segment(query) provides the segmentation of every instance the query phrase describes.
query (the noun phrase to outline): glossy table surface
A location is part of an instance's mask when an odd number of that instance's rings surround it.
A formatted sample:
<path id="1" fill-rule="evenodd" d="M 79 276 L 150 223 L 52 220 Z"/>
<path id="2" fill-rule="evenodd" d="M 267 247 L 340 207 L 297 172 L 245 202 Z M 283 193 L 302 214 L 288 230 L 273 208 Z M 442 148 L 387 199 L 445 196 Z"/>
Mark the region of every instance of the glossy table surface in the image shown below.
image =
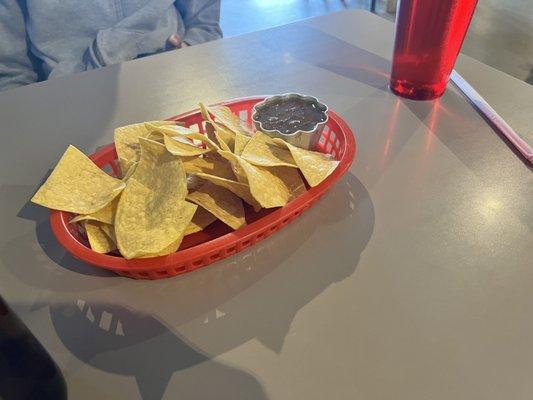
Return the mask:
<path id="1" fill-rule="evenodd" d="M 406 399 L 415 400 L 530 399 L 533 394 L 533 234 L 533 176 L 530 169 L 486 123 L 452 86 L 438 102 L 415 102 L 397 98 L 386 90 L 394 25 L 364 11 L 349 11 L 113 66 L 104 69 L 0 93 L 0 218 L 0 293 L 28 325 L 64 371 L 71 399 Z M 27 202 L 70 142 L 87 153 L 111 141 L 114 126 L 166 117 L 194 108 L 197 101 L 214 102 L 237 97 L 291 91 L 315 94 L 347 120 L 357 134 L 358 152 L 350 173 L 315 206 L 290 226 L 245 252 L 193 273 L 161 281 L 137 281 L 112 275 L 74 260 L 59 247 L 49 229 L 47 211 Z M 457 70 L 517 129 L 530 129 L 533 87 L 462 55 Z"/>

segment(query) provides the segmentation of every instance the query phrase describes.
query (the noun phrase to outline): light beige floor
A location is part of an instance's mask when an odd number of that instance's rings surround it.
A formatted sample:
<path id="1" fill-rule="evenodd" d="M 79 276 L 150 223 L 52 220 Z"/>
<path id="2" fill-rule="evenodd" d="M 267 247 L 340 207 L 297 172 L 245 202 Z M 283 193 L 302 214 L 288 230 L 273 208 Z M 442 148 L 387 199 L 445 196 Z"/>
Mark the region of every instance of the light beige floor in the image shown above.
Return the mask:
<path id="1" fill-rule="evenodd" d="M 533 84 L 533 0 L 479 0 L 478 6 L 463 48 L 465 53 L 485 63 L 516 77 Z"/>
<path id="2" fill-rule="evenodd" d="M 478 6 L 463 48 L 463 52 L 483 62 L 520 79 L 533 84 L 533 0 L 479 0 Z M 302 19 L 348 8 L 369 8 L 370 0 L 222 0 L 221 24 L 226 36 L 230 36 L 268 28 Z M 393 20 L 395 15 L 385 13 L 385 0 L 378 0 L 377 13 L 385 18 Z"/>

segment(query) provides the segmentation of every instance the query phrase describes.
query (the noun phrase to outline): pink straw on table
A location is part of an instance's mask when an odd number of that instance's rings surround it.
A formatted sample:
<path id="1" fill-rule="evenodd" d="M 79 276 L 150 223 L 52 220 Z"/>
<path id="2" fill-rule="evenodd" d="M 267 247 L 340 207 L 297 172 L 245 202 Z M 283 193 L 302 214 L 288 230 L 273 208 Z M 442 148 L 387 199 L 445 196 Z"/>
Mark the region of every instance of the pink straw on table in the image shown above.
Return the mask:
<path id="1" fill-rule="evenodd" d="M 455 84 L 474 106 L 477 110 L 485 116 L 517 149 L 530 163 L 533 163 L 533 150 L 505 121 L 486 101 L 460 74 L 453 70 L 451 75 L 451 79 Z"/>

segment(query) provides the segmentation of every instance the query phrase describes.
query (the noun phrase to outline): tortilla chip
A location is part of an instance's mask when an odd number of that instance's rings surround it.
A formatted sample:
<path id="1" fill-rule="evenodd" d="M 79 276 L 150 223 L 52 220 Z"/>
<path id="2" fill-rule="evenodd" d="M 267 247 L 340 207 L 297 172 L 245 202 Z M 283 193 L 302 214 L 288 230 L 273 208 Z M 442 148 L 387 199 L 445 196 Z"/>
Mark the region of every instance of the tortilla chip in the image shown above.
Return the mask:
<path id="1" fill-rule="evenodd" d="M 229 138 L 224 139 L 224 134 L 220 132 L 224 132 L 222 131 L 220 131 L 215 129 L 215 137 L 220 146 L 221 149 L 227 151 L 231 151 L 231 149 L 227 142 L 227 140 L 234 142 L 232 139 L 227 139 Z"/>
<path id="2" fill-rule="evenodd" d="M 235 176 L 240 183 L 248 184 L 248 180 L 246 172 L 243 169 L 239 162 L 240 157 L 239 157 L 232 153 L 228 151 L 218 150 L 218 154 L 224 158 L 229 161 L 233 172 Z"/>
<path id="3" fill-rule="evenodd" d="M 98 221 L 105 224 L 113 225 L 117 207 L 120 196 L 117 196 L 108 204 L 101 209 L 93 213 L 89 214 L 85 214 L 79 215 L 70 220 L 70 223 L 75 223 L 84 220 Z"/>
<path id="4" fill-rule="evenodd" d="M 194 174 L 203 173 L 220 177 L 225 179 L 234 180 L 236 179 L 230 164 L 227 160 L 215 154 L 210 154 L 209 157 L 191 157 L 182 159 L 185 171 L 190 174 Z"/>
<path id="5" fill-rule="evenodd" d="M 98 253 L 104 254 L 108 253 L 117 249 L 116 244 L 112 237 L 112 229 L 106 228 L 104 231 L 104 227 L 113 228 L 108 225 L 103 224 L 96 221 L 86 220 L 84 224 L 85 229 L 90 246 L 92 250 Z"/>
<path id="6" fill-rule="evenodd" d="M 234 150 L 234 154 L 240 156 L 242 153 L 247 144 L 251 139 L 251 137 L 240 134 L 236 134 L 235 141 Z"/>
<path id="7" fill-rule="evenodd" d="M 323 153 L 307 150 L 297 147 L 286 142 L 281 139 L 273 139 L 274 143 L 277 145 L 286 147 L 291 153 L 298 167 L 301 171 L 309 185 L 312 187 L 316 186 L 328 177 L 340 163 L 331 156 Z"/>
<path id="8" fill-rule="evenodd" d="M 199 232 L 205 229 L 209 225 L 217 220 L 217 217 L 212 214 L 201 206 L 199 206 L 196 211 L 194 215 L 185 232 L 185 235 L 188 235 Z"/>
<path id="9" fill-rule="evenodd" d="M 185 230 L 178 239 L 165 248 L 160 251 L 156 253 L 148 254 L 142 256 L 139 258 L 149 258 L 162 256 L 174 253 L 179 250 L 179 248 L 182 242 L 184 237 L 188 234 L 188 230 L 194 220 L 191 221 Z M 190 203 L 186 202 L 184 202 L 190 205 L 187 207 L 194 206 L 194 205 Z M 195 210 L 194 215 L 198 214 Z M 196 210 L 201 209 L 198 206 Z M 215 218 L 216 221 L 216 217 Z"/>
<path id="10" fill-rule="evenodd" d="M 219 148 L 218 144 L 213 141 L 208 137 L 207 136 L 200 133 L 191 133 L 193 134 L 181 135 L 184 137 L 189 139 L 198 141 L 204 144 L 205 146 L 216 149 L 220 149 Z"/>
<path id="11" fill-rule="evenodd" d="M 254 210 L 258 211 L 262 208 L 259 203 L 255 200 L 251 193 L 248 185 L 240 182 L 223 178 L 216 176 L 203 173 L 197 173 L 197 176 L 203 179 L 211 182 L 226 189 L 232 192 L 249 204 L 253 206 Z"/>
<path id="12" fill-rule="evenodd" d="M 176 241 L 175 241 L 163 249 L 158 252 L 155 253 L 145 254 L 137 258 L 150 258 L 168 255 L 174 253 L 178 250 L 185 235 L 185 232 L 183 232 Z"/>
<path id="13" fill-rule="evenodd" d="M 187 193 L 185 172 L 181 160 L 169 153 L 163 145 L 140 137 L 141 156 L 136 169 L 130 178 L 118 204 L 115 220 L 115 229 L 118 247 L 122 255 L 128 259 L 146 256 L 164 255 L 175 247 L 176 242 L 180 241 L 198 206 L 189 203 L 184 200 Z"/>
<path id="14" fill-rule="evenodd" d="M 283 206 L 306 191 L 305 185 L 297 169 L 289 167 L 266 167 L 254 166 L 241 159 L 241 164 L 247 173 L 250 190 L 252 194 L 262 207 L 269 208 Z"/>
<path id="15" fill-rule="evenodd" d="M 127 166 L 128 165 L 126 174 L 122 176 L 122 181 L 126 183 L 131 176 L 135 170 L 137 166 L 138 162 L 128 162 Z"/>
<path id="16" fill-rule="evenodd" d="M 170 153 L 174 155 L 188 157 L 193 156 L 197 156 L 212 151 L 212 148 L 205 148 L 199 147 L 195 145 L 189 140 L 179 136 L 172 137 L 165 135 L 164 138 L 164 143 L 167 149 Z"/>
<path id="17" fill-rule="evenodd" d="M 147 122 L 146 124 L 149 129 L 160 133 L 163 135 L 173 136 L 180 135 L 186 135 L 196 133 L 201 133 L 196 126 L 192 127 L 186 127 L 181 125 L 167 124 L 162 125 L 157 123 Z"/>
<path id="18" fill-rule="evenodd" d="M 175 139 L 180 138 L 182 139 L 183 143 L 188 143 L 194 145 L 198 144 L 202 144 L 209 148 L 213 149 L 217 149 L 219 148 L 218 144 L 213 141 L 208 137 L 200 133 L 197 129 L 187 128 L 179 126 L 160 126 L 155 128 L 159 132 L 165 136 L 171 137 Z"/>
<path id="19" fill-rule="evenodd" d="M 207 107 L 204 103 L 200 102 L 199 101 L 199 106 L 202 116 L 206 122 L 214 122 L 213 118 L 211 116 Z"/>
<path id="20" fill-rule="evenodd" d="M 268 167 L 256 166 L 251 164 L 245 160 L 231 153 L 219 151 L 220 154 L 226 157 L 231 158 L 238 164 L 246 176 L 250 192 L 257 202 L 264 208 L 269 208 L 283 206 L 306 190 L 304 182 L 303 182 L 297 169 L 283 166 L 279 167 Z"/>
<path id="21" fill-rule="evenodd" d="M 187 174 L 186 178 L 187 180 L 187 190 L 189 193 L 198 189 L 203 183 L 203 182 L 200 178 L 195 175 L 191 174 Z"/>
<path id="22" fill-rule="evenodd" d="M 34 203 L 53 209 L 71 212 L 78 214 L 89 214 L 100 210 L 114 199 L 124 189 L 125 185 L 121 180 L 112 177 L 103 171 L 78 149 L 70 144 L 53 171 L 46 181 L 39 189 L 30 201 Z"/>
<path id="23" fill-rule="evenodd" d="M 159 127 L 169 125 L 175 125 L 176 121 L 152 121 L 146 122 L 123 126 L 115 129 L 114 134 L 114 141 L 122 173 L 124 177 L 132 163 L 139 160 L 140 151 L 139 146 L 139 137 L 148 137 L 154 129 L 154 127 Z"/>
<path id="24" fill-rule="evenodd" d="M 221 140 L 226 143 L 227 146 L 229 151 L 233 151 L 234 147 L 235 140 L 236 134 L 230 130 L 224 127 L 217 124 L 215 131 L 219 140 Z"/>
<path id="25" fill-rule="evenodd" d="M 146 140 L 147 139 L 158 142 L 159 143 L 164 144 L 164 139 L 165 135 L 158 131 L 152 131 L 146 136 Z"/>
<path id="26" fill-rule="evenodd" d="M 117 248 L 116 245 L 116 236 L 115 232 L 114 227 L 115 226 L 103 223 L 99 223 L 100 227 L 105 234 L 112 240 L 115 245 L 115 249 Z"/>
<path id="27" fill-rule="evenodd" d="M 242 158 L 254 165 L 270 167 L 273 166 L 284 166 L 297 168 L 297 166 L 289 150 L 276 144 L 271 137 L 259 131 L 257 131 L 245 147 L 242 153 Z"/>
<path id="28" fill-rule="evenodd" d="M 237 115 L 233 114 L 229 108 L 225 106 L 214 106 L 206 107 L 203 103 L 199 103 L 202 114 L 204 118 L 208 121 L 213 121 L 209 114 L 212 114 L 215 118 L 215 122 L 222 125 L 232 132 L 236 134 L 241 134 L 247 136 L 251 136 L 253 132 L 252 128 L 245 122 L 240 119 Z"/>
<path id="29" fill-rule="evenodd" d="M 214 121 L 211 116 L 206 107 L 203 103 L 200 103 L 200 109 L 203 117 L 206 122 L 206 132 L 207 136 L 218 142 L 221 149 L 226 151 L 230 151 L 234 148 L 235 138 L 236 133 L 230 129 L 221 124 Z"/>
<path id="30" fill-rule="evenodd" d="M 223 150 L 230 151 L 234 148 L 235 138 L 235 133 L 223 126 L 214 122 L 211 120 L 206 123 L 206 132 L 209 137 L 215 139 L 219 146 Z"/>
<path id="31" fill-rule="evenodd" d="M 120 172 L 120 177 L 124 182 L 125 178 L 132 174 L 130 172 L 131 167 L 135 165 L 137 163 L 134 161 L 130 161 L 123 158 L 118 157 L 117 160 Z"/>
<path id="32" fill-rule="evenodd" d="M 196 191 L 186 196 L 188 200 L 204 208 L 223 222 L 236 230 L 246 224 L 244 209 L 241 199 L 232 192 L 211 182 L 207 182 Z"/>
<path id="33" fill-rule="evenodd" d="M 201 114 L 204 118 L 204 125 L 205 129 L 204 130 L 204 134 L 213 141 L 220 147 L 221 147 L 220 143 L 218 139 L 215 135 L 215 123 L 211 118 L 211 116 L 207 113 L 208 118 L 206 120 L 204 113 Z M 226 147 L 225 144 L 224 147 Z"/>

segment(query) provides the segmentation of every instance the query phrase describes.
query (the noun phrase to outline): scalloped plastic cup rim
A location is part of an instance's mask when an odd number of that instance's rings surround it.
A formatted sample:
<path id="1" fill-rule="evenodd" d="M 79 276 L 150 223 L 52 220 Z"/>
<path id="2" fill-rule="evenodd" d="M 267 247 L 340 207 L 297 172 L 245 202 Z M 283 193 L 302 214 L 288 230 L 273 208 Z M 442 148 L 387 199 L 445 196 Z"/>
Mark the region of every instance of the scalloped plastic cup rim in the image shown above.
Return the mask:
<path id="1" fill-rule="evenodd" d="M 258 103 L 253 107 L 252 120 L 256 128 L 257 129 L 266 134 L 273 137 L 278 137 L 288 141 L 292 138 L 304 135 L 311 136 L 315 135 L 319 136 L 329 119 L 328 110 L 329 110 L 328 106 L 320 101 L 316 97 L 297 93 L 284 93 L 286 94 L 274 95 L 269 96 L 262 101 Z M 316 123 L 312 130 L 299 130 L 289 134 L 284 133 L 278 130 L 269 130 L 263 129 L 261 121 L 255 120 L 259 108 L 267 103 L 279 99 L 290 98 L 293 97 L 297 97 L 309 102 L 316 103 L 320 108 L 324 108 L 323 112 L 326 116 L 326 120 Z"/>

